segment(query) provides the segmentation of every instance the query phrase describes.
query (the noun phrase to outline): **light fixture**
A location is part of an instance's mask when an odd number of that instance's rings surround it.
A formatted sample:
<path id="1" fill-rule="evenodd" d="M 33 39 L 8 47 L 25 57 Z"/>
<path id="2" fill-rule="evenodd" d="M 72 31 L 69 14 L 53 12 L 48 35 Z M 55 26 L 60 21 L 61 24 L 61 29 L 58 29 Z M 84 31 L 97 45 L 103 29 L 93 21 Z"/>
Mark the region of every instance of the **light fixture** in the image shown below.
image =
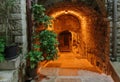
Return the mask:
<path id="1" fill-rule="evenodd" d="M 65 14 L 68 14 L 68 10 L 65 10 Z"/>

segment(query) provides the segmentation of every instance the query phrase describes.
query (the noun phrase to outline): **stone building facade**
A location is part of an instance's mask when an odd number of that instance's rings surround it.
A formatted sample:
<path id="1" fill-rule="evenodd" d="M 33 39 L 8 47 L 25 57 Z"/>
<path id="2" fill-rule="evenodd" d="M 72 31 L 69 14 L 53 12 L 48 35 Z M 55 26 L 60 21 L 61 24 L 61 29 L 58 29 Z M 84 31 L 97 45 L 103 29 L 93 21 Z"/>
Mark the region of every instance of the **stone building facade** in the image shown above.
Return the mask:
<path id="1" fill-rule="evenodd" d="M 14 6 L 11 13 L 10 18 L 10 22 L 11 22 L 15 21 L 13 26 L 11 26 L 15 28 L 12 30 L 12 33 L 14 37 L 14 42 L 19 44 L 22 50 L 22 54 L 25 54 L 27 51 L 27 32 L 26 27 L 27 29 L 26 16 L 26 1 L 24 0 L 17 0 L 14 2 Z M 4 19 L 0 19 L 1 22 L 0 27 L 0 31 L 4 32 L 5 30 L 4 31 L 5 28 L 3 24 L 2 25 L 2 20 Z"/>
<path id="2" fill-rule="evenodd" d="M 10 60 L 4 61 L 6 62 L 1 62 L 0 65 L 0 70 L 4 70 L 2 71 L 0 71 L 0 77 L 3 77 L 3 79 L 0 79 L 0 82 L 24 82 L 23 80 L 24 75 L 25 71 L 24 73 L 25 70 L 24 70 L 26 62 L 25 57 L 26 52 L 27 54 L 27 25 L 26 16 L 27 18 L 26 13 L 26 0 L 16 0 L 13 2 L 14 6 L 12 9 L 10 17 L 9 22 L 14 23 L 14 25 L 9 25 L 13 28 L 15 28 L 12 31 L 8 30 L 8 34 L 10 31 L 14 37 L 13 38 L 14 43 L 17 43 L 19 46 L 19 51 L 20 51 L 19 55 L 16 59 Z M 6 28 L 3 21 L 5 19 L 2 19 L 1 14 L 0 19 L 0 36 L 3 36 L 5 32 L 5 28 Z M 1 0 L 0 3 L 4 3 L 4 0 Z"/>

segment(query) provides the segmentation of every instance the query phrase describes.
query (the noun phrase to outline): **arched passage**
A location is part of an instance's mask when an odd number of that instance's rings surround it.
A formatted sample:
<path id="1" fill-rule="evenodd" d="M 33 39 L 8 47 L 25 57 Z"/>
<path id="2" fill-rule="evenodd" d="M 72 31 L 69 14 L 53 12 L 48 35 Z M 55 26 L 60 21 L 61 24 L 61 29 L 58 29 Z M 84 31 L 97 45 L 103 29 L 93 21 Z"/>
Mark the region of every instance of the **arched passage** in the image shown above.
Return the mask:
<path id="1" fill-rule="evenodd" d="M 76 46 L 76 50 L 75 48 L 77 54 L 81 55 L 81 58 L 84 58 L 90 61 L 93 65 L 97 66 L 97 63 L 99 63 L 99 68 L 102 70 L 104 70 L 108 67 L 106 67 L 109 60 L 109 30 L 108 25 L 107 18 L 104 17 L 97 12 L 93 9 L 90 7 L 82 3 L 77 4 L 69 3 L 56 3 L 56 4 L 47 9 L 47 11 L 46 13 L 54 18 L 53 23 L 53 30 L 58 34 L 65 30 L 70 30 L 72 34 L 72 39 L 75 39 L 77 47 Z M 71 21 L 66 23 L 68 24 L 65 24 L 66 21 L 70 20 Z M 59 21 L 59 23 L 56 22 Z M 73 17 L 73 21 L 72 19 Z M 59 20 L 60 19 L 62 20 Z M 72 21 L 74 22 L 71 22 Z M 60 23 L 62 24 L 59 24 Z M 72 26 L 69 26 L 70 25 Z"/>

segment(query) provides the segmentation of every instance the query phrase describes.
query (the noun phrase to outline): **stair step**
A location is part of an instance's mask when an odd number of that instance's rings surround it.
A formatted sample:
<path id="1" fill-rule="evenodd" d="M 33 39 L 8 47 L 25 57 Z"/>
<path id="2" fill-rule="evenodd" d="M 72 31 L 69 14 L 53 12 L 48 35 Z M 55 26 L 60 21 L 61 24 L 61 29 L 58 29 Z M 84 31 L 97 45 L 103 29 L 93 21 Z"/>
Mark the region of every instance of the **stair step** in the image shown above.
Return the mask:
<path id="1" fill-rule="evenodd" d="M 20 56 L 19 56 L 16 58 L 11 60 L 7 60 L 3 62 L 0 63 L 0 70 L 9 70 L 13 70 L 18 68 L 20 64 Z M 0 71 L 0 72 L 1 72 L 2 71 Z"/>
<path id="2" fill-rule="evenodd" d="M 6 70 L 4 71 L 0 71 L 0 82 L 17 82 L 18 80 L 18 78 L 16 70 Z"/>

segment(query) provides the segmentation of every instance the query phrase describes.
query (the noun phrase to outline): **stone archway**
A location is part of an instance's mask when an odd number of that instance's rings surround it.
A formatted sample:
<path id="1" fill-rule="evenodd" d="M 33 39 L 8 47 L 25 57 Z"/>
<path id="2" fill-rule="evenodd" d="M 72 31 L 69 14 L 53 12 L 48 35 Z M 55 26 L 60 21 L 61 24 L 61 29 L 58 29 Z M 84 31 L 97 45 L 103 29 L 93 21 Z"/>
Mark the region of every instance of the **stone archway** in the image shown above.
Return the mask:
<path id="1" fill-rule="evenodd" d="M 102 69 L 100 70 L 107 69 L 107 65 L 109 60 L 109 28 L 107 18 L 102 16 L 101 14 L 97 12 L 89 6 L 82 3 L 74 4 L 76 3 L 56 3 L 56 4 L 47 9 L 47 11 L 46 13 L 54 18 L 53 23 L 53 30 L 58 34 L 65 30 L 69 30 L 73 32 L 77 37 L 72 36 L 72 38 L 74 37 L 77 42 L 77 45 L 80 53 L 77 54 L 81 55 L 81 58 L 85 58 L 86 59 L 90 62 L 92 63 L 93 61 L 93 65 L 97 66 L 97 62 L 99 62 L 101 66 L 98 68 Z M 60 19 L 60 23 L 62 24 L 56 23 L 57 19 Z M 66 20 L 67 21 L 69 20 L 73 21 L 73 22 L 68 22 L 65 24 Z M 78 26 L 74 26 L 77 25 L 74 21 L 75 21 L 78 22 Z M 105 63 L 106 67 L 104 69 L 104 65 Z M 66 19 L 68 16 L 68 20 Z M 58 30 L 61 29 L 60 31 Z M 90 60 L 93 59 L 95 60 Z M 77 21 L 76 20 L 77 18 Z M 61 22 L 62 21 L 64 22 Z"/>

